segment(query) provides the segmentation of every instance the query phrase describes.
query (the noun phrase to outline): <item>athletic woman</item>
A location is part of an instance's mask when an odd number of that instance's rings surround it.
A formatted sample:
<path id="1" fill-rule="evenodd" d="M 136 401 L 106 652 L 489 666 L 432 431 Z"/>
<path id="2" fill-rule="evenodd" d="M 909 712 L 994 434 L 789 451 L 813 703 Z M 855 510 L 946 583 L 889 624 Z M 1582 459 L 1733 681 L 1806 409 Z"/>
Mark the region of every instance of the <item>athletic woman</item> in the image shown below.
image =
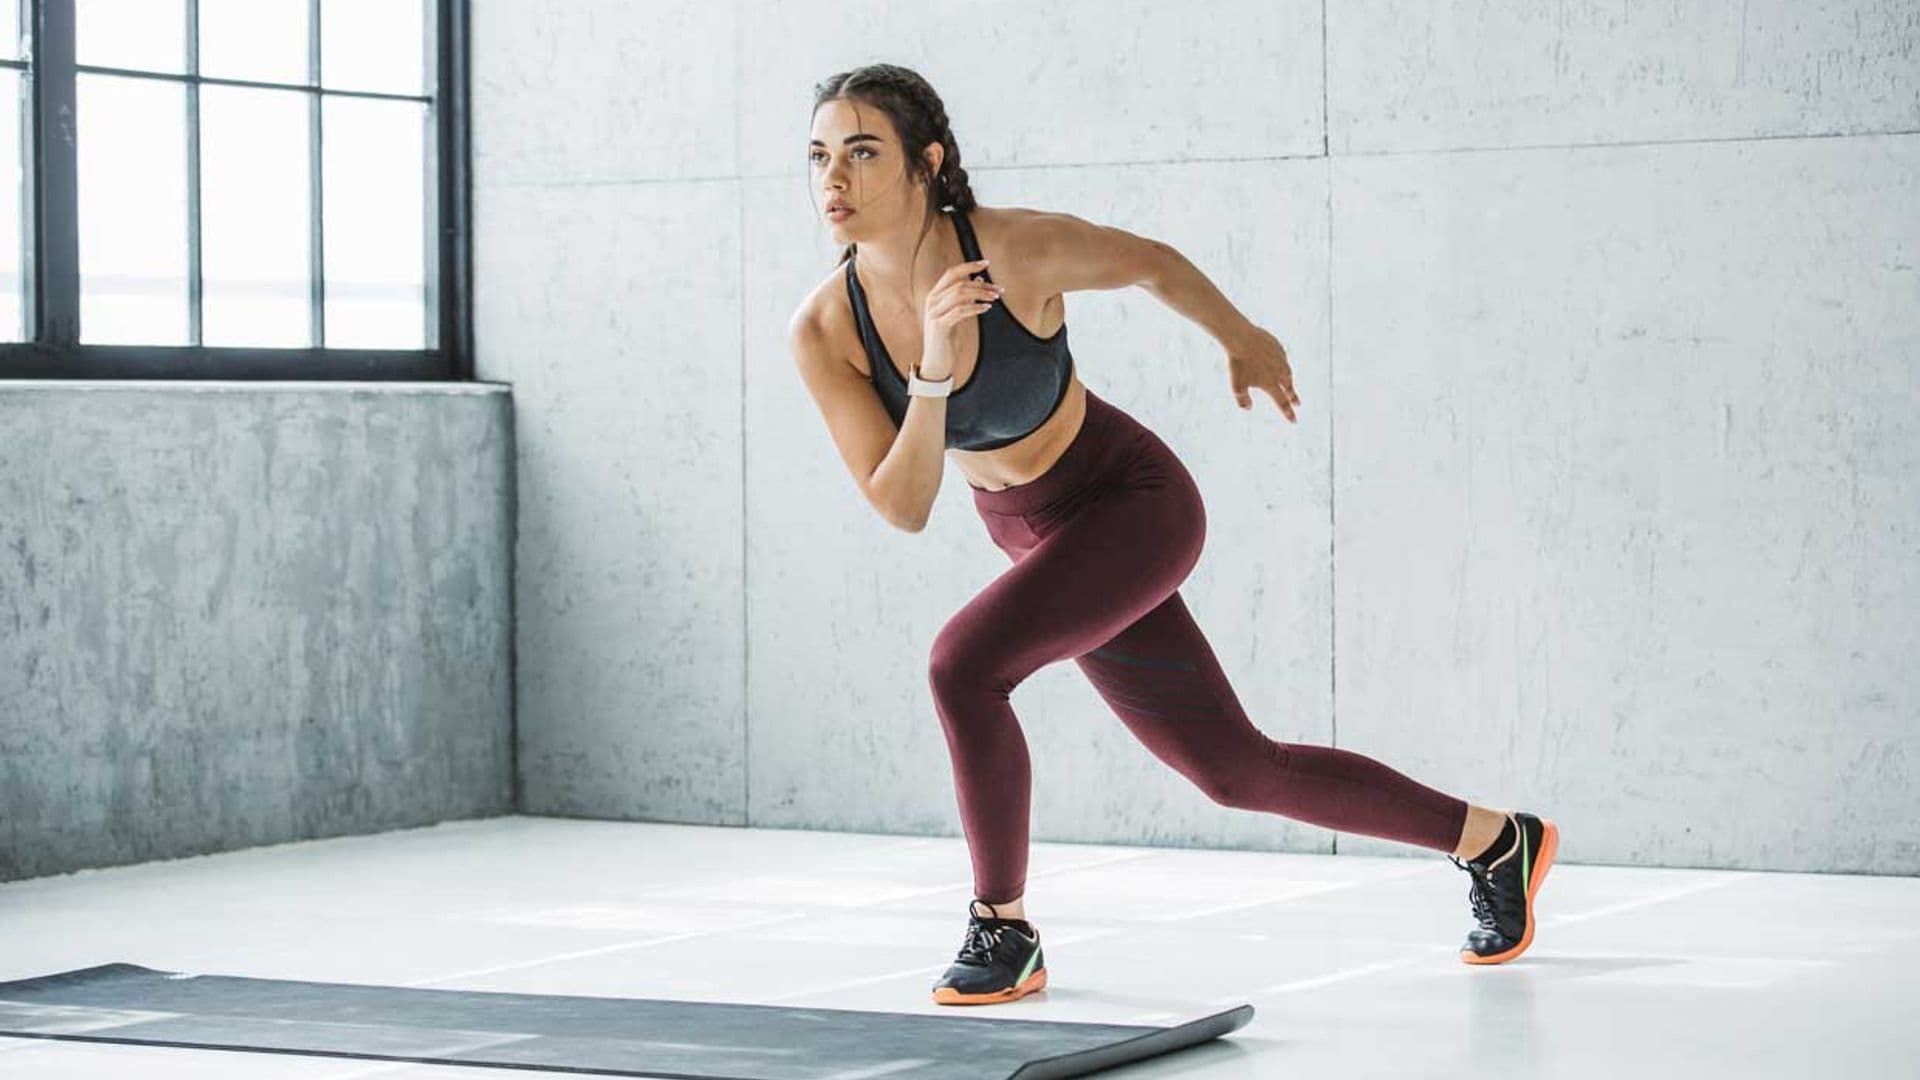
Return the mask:
<path id="1" fill-rule="evenodd" d="M 1225 349 L 1232 393 L 1243 411 L 1262 390 L 1292 423 L 1299 401 L 1282 344 L 1238 311 L 1172 246 L 1061 213 L 977 206 L 940 98 L 916 72 L 878 63 L 833 76 L 817 87 L 809 146 L 810 176 L 831 234 L 848 242 L 841 262 L 796 311 L 788 329 L 794 360 L 859 491 L 884 519 L 909 533 L 924 529 L 950 453 L 992 540 L 1013 564 L 949 619 L 932 644 L 928 679 L 950 753 L 975 893 L 960 954 L 932 989 L 936 1003 L 975 1004 L 1014 1000 L 1047 984 L 1039 937 L 1022 906 L 1028 854 L 1029 754 L 1008 695 L 1040 666 L 1071 658 L 1139 741 L 1218 803 L 1442 851 L 1469 875 L 1474 925 L 1459 952 L 1466 963 L 1495 964 L 1520 956 L 1534 937 L 1533 902 L 1557 850 L 1557 826 L 1535 815 L 1476 807 L 1349 750 L 1271 740 L 1251 723 L 1178 590 L 1202 550 L 1206 511 L 1190 473 L 1157 435 L 1079 382 L 1067 345 L 1063 293 L 1139 285 L 1207 330 Z"/>

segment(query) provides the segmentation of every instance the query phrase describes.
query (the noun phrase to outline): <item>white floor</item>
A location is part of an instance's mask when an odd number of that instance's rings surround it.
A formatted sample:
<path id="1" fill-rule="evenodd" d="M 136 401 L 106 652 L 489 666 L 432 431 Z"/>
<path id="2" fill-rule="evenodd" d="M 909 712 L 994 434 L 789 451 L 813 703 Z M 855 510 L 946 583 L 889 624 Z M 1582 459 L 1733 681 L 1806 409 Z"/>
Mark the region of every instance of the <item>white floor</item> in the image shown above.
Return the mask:
<path id="1" fill-rule="evenodd" d="M 1920 1076 L 1920 879 L 1555 865 L 1536 905 L 1542 923 L 1529 953 L 1502 967 L 1465 966 L 1455 952 L 1469 924 L 1466 876 L 1440 855 L 1378 858 L 1035 844 L 1027 900 L 1047 952 L 1050 988 L 1010 1005 L 964 1009 L 932 1005 L 928 988 L 960 944 L 970 890 L 962 840 L 506 817 L 0 884 L 0 981 L 121 960 L 176 971 L 412 986 L 769 1003 L 1012 1018 L 1167 1023 L 1248 1001 L 1258 1015 L 1228 1039 L 1104 1076 L 1195 1078 L 1319 1077 Z M 529 1072 L 0 1038 L 0 1075 L 12 1080 L 79 1077 L 467 1080 Z"/>

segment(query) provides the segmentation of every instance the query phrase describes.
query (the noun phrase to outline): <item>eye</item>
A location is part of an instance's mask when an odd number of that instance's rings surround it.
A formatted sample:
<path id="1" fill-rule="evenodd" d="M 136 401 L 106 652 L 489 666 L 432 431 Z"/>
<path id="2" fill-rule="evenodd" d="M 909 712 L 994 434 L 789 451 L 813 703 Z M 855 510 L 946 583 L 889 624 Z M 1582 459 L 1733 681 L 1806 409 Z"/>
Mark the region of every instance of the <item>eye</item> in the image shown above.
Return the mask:
<path id="1" fill-rule="evenodd" d="M 808 160 L 818 165 L 824 153 L 825 152 L 816 149 L 809 151 Z M 874 156 L 874 152 L 866 147 L 856 147 L 852 153 L 858 155 Z"/>

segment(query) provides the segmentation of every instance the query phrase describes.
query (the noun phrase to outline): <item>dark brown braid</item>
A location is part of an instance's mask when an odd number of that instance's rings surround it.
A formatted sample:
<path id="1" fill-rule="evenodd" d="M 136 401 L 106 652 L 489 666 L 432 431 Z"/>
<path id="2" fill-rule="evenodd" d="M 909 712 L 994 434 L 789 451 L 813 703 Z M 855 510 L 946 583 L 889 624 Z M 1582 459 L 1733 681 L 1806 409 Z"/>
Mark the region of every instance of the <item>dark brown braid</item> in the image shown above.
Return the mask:
<path id="1" fill-rule="evenodd" d="M 829 101 L 846 99 L 873 106 L 888 115 L 906 150 L 908 180 L 926 187 L 929 193 L 924 224 L 930 223 L 936 209 L 956 208 L 964 212 L 977 206 L 941 97 L 923 77 L 909 68 L 877 62 L 836 74 L 815 85 L 814 112 Z M 941 143 L 943 152 L 939 175 L 929 176 L 922 150 L 933 142 Z M 838 260 L 843 263 L 855 253 L 856 245 L 849 243 Z"/>

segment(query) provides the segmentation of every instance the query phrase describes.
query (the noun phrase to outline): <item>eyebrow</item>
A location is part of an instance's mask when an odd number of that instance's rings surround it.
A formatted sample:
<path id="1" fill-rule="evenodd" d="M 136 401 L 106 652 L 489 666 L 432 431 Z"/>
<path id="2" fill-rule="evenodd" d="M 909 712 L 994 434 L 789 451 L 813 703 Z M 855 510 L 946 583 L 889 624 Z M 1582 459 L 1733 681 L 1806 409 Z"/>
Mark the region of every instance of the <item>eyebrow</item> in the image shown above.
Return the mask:
<path id="1" fill-rule="evenodd" d="M 863 132 L 847 136 L 843 141 L 843 145 L 849 145 L 859 141 L 884 141 L 879 136 Z M 825 143 L 818 139 L 812 139 L 809 146 L 825 146 Z"/>

